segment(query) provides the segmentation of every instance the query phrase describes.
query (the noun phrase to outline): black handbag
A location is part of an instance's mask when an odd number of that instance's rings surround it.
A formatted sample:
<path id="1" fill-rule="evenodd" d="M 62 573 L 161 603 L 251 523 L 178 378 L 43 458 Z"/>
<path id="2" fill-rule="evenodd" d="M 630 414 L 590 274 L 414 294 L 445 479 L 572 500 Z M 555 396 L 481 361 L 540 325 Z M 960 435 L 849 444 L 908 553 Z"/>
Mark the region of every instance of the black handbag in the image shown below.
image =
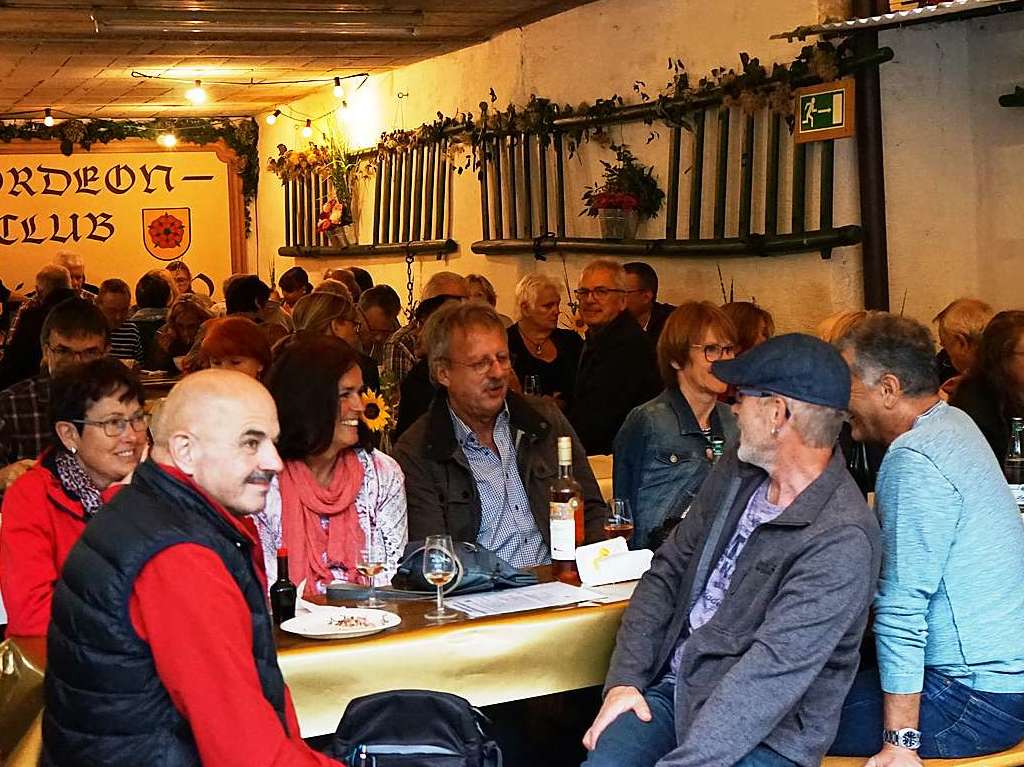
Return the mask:
<path id="1" fill-rule="evenodd" d="M 421 690 L 398 690 L 372 694 L 354 699 L 348 704 L 328 752 L 351 767 L 502 767 L 501 752 L 497 744 L 486 734 L 487 719 L 464 699 L 453 694 Z"/>
<path id="2" fill-rule="evenodd" d="M 454 578 L 444 588 L 445 594 L 466 594 L 533 585 L 539 582 L 535 572 L 515 568 L 500 558 L 493 552 L 477 544 L 468 542 L 455 542 L 455 549 L 457 570 Z M 396 588 L 405 591 L 427 594 L 436 593 L 436 588 L 425 579 L 422 572 L 424 551 L 424 541 L 417 541 L 408 544 L 391 584 Z"/>

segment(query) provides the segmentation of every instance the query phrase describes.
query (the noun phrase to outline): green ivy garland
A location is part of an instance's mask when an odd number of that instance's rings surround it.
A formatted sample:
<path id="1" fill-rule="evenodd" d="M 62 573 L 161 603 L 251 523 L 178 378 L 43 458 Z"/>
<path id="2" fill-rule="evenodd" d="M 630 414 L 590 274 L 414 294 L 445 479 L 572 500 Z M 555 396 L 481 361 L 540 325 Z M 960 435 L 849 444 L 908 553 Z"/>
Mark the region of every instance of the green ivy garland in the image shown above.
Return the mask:
<path id="1" fill-rule="evenodd" d="M 237 119 L 221 118 L 162 118 L 150 121 L 87 119 L 70 119 L 50 127 L 38 122 L 0 122 L 0 140 L 7 144 L 14 140 L 59 140 L 62 154 L 70 157 L 76 145 L 87 151 L 93 144 L 130 139 L 145 139 L 154 140 L 162 133 L 174 133 L 180 141 L 198 145 L 205 145 L 222 140 L 236 153 L 238 160 L 233 169 L 241 177 L 243 195 L 245 202 L 245 224 L 247 237 L 251 232 L 250 204 L 256 199 L 260 168 L 257 149 L 259 132 L 258 123 L 252 118 Z"/>
<path id="2" fill-rule="evenodd" d="M 810 76 L 826 82 L 838 79 L 841 61 L 853 55 L 845 41 L 838 46 L 826 41 L 804 47 L 790 64 L 773 64 L 771 72 L 746 53 L 739 53 L 740 69 L 716 68 L 692 86 L 682 60 L 669 58 L 668 65 L 672 77 L 656 95 L 649 94 L 645 81 L 634 81 L 633 90 L 642 103 L 657 102 L 656 116 L 644 117 L 644 123 L 652 127 L 656 121 L 692 130 L 689 114 L 693 109 L 691 105 L 714 94 L 720 94 L 725 106 L 738 106 L 749 112 L 766 107 L 782 115 L 792 129 L 793 82 Z M 488 100 L 480 101 L 478 114 L 464 113 L 449 118 L 438 111 L 436 120 L 412 130 L 398 130 L 383 134 L 375 152 L 358 153 L 365 159 L 389 153 L 399 153 L 439 141 L 442 136 L 447 136 L 450 149 L 462 150 L 467 142 L 473 150 L 456 169 L 458 173 L 478 166 L 487 138 L 508 137 L 514 142 L 523 133 L 536 134 L 546 144 L 555 131 L 554 120 L 574 115 L 591 118 L 594 123 L 562 131 L 568 156 L 572 157 L 583 143 L 593 141 L 607 147 L 612 143 L 604 125 L 626 101 L 620 94 L 577 105 L 561 104 L 533 95 L 525 106 L 510 104 L 503 110 L 493 108 L 499 97 L 491 87 Z M 647 144 L 661 137 L 653 126 L 647 138 Z"/>

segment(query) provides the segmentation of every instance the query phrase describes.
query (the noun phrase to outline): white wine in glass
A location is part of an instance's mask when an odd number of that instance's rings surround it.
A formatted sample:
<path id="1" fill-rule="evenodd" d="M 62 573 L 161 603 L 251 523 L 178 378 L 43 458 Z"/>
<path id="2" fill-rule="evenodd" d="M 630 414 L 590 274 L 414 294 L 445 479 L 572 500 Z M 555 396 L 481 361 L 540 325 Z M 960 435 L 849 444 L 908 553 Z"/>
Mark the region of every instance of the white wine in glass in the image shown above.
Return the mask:
<path id="1" fill-rule="evenodd" d="M 383 548 L 380 543 L 375 541 L 372 528 L 365 546 L 361 551 L 356 566 L 357 572 L 367 578 L 370 586 L 370 592 L 366 600 L 360 603 L 361 606 L 372 608 L 383 607 L 386 603 L 382 600 L 378 599 L 376 595 L 375 576 L 384 570 L 384 561 Z"/>
<path id="2" fill-rule="evenodd" d="M 424 615 L 425 619 L 435 621 L 442 621 L 456 617 L 459 613 L 447 609 L 444 604 L 443 593 L 443 587 L 455 577 L 458 565 L 451 537 L 447 535 L 435 535 L 426 537 L 424 546 L 423 567 L 423 574 L 425 579 L 436 587 L 437 591 L 436 609 Z"/>

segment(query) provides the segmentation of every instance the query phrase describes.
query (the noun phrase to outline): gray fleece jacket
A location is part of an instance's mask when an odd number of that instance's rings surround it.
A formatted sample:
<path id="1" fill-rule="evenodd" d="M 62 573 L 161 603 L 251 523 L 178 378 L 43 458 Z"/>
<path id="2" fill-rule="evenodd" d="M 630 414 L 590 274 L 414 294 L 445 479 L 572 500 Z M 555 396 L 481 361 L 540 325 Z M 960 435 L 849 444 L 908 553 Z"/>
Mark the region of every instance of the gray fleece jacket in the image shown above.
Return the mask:
<path id="1" fill-rule="evenodd" d="M 642 578 L 624 615 L 604 690 L 627 684 L 643 691 L 661 678 L 679 641 L 684 643 L 675 692 L 676 748 L 657 763 L 661 767 L 728 767 L 762 743 L 800 765 L 817 766 L 835 736 L 840 710 L 858 666 L 858 651 L 880 568 L 880 526 L 846 469 L 838 449 L 824 472 L 773 521 L 756 528 L 740 554 L 726 597 L 711 620 L 690 634 L 688 616 L 754 491 L 767 478 L 763 470 L 738 460 L 734 449 L 723 458 L 705 482 L 687 516 L 658 551 L 649 572 Z"/>

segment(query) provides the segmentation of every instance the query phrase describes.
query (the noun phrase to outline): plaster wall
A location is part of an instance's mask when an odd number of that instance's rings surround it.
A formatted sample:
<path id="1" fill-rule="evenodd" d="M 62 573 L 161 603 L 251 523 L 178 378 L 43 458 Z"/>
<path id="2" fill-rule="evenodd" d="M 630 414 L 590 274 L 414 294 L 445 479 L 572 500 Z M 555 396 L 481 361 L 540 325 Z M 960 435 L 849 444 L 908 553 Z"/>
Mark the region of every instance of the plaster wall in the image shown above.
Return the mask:
<path id="1" fill-rule="evenodd" d="M 1002 306 L 1015 302 L 1013 287 L 1024 258 L 1015 225 L 1021 218 L 1023 115 L 997 107 L 996 97 L 1024 79 L 1024 20 L 1011 16 L 883 33 L 881 43 L 895 48 L 898 60 L 882 67 L 889 220 L 890 282 L 893 308 L 899 309 L 906 291 L 906 313 L 927 321 L 954 296 L 977 293 Z M 347 98 L 349 108 L 316 124 L 341 130 L 353 146 L 372 145 L 381 131 L 414 127 L 442 113 L 476 110 L 493 87 L 497 107 L 526 102 L 533 93 L 567 104 L 618 94 L 633 101 L 632 82 L 643 79 L 651 93 L 668 81 L 667 58 L 680 58 L 695 78 L 720 65 L 735 66 L 739 50 L 768 62 L 792 60 L 802 44 L 768 39 L 770 35 L 835 12 L 835 2 L 808 0 L 755 4 L 726 0 L 711 4 L 687 0 L 600 0 L 469 48 L 372 78 Z M 860 251 L 857 247 L 837 249 L 829 262 L 812 253 L 768 259 L 650 258 L 661 277 L 661 300 L 709 299 L 720 303 L 719 265 L 737 300 L 753 298 L 774 313 L 779 330 L 808 329 L 833 311 L 862 306 Z M 445 263 L 421 256 L 413 269 L 416 286 L 441 268 L 486 274 L 498 289 L 500 310 L 514 316 L 513 287 L 521 275 L 537 269 L 574 285 L 586 258 L 483 257 L 472 253 L 469 246 L 481 236 L 479 186 L 474 172 L 453 175 L 450 232 L 461 248 Z M 293 261 L 273 256 L 283 240 L 283 215 L 279 182 L 266 172 L 261 180 L 259 226 L 261 272 L 273 261 L 278 274 Z M 578 189 L 599 177 L 599 160 L 612 158 L 609 150 L 590 144 L 567 167 L 567 234 L 596 235 L 596 221 L 579 216 Z M 835 224 L 857 223 L 859 216 L 854 141 L 836 143 Z M 664 189 L 668 129 L 654 125 L 662 137 L 645 145 L 649 127 L 613 128 L 612 139 L 627 141 L 642 160 L 653 165 Z M 301 122 L 282 120 L 261 132 L 261 159 L 276 155 L 276 143 L 302 147 Z M 405 295 L 405 265 L 399 257 L 360 264 Z M 330 112 L 338 103 L 326 93 L 288 106 L 300 120 Z M 368 241 L 372 212 L 368 203 L 361 207 L 361 241 Z M 780 222 L 787 221 L 789 174 L 783 171 Z M 647 236 L 658 237 L 664 226 L 661 216 L 647 225 Z M 763 184 L 764 157 L 755 157 L 755 184 Z M 309 260 L 302 263 L 314 275 L 329 263 Z M 735 226 L 737 203 L 730 195 L 728 225 Z M 754 229 L 758 229 L 764 213 L 755 202 Z M 357 265 L 352 259 L 337 259 L 328 265 Z M 811 187 L 808 209 L 814 210 L 816 190 Z"/>

